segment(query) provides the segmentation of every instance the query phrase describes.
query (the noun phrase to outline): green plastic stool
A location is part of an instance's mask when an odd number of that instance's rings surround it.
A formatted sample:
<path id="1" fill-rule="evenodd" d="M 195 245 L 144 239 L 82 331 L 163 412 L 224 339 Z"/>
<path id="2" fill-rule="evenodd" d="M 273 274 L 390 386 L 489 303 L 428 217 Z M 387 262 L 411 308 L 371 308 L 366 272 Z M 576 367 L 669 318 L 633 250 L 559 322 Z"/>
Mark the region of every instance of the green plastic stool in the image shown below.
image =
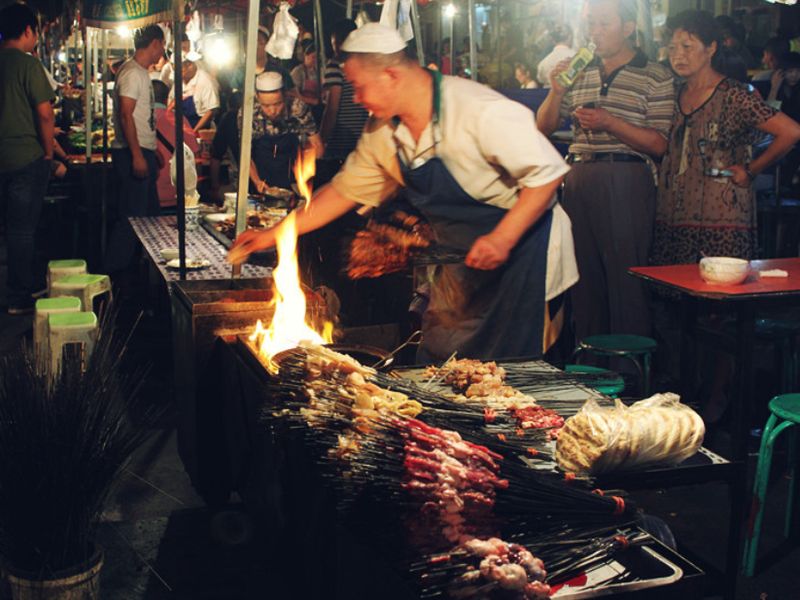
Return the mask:
<path id="1" fill-rule="evenodd" d="M 48 319 L 51 314 L 70 313 L 81 312 L 81 299 L 73 297 L 59 297 L 57 298 L 43 298 L 36 301 L 35 310 L 33 338 L 35 353 L 41 360 L 46 360 L 49 356 L 49 330 Z"/>
<path id="2" fill-rule="evenodd" d="M 97 274 L 77 274 L 63 277 L 54 282 L 51 289 L 51 296 L 55 297 L 64 296 L 71 296 L 80 298 L 82 302 L 82 306 L 83 310 L 89 312 L 93 310 L 93 302 L 95 297 L 100 295 L 108 294 L 110 303 L 112 294 L 111 281 L 109 275 Z"/>
<path id="3" fill-rule="evenodd" d="M 51 314 L 48 319 L 51 374 L 56 374 L 59 369 L 63 353 L 63 346 L 69 344 L 82 344 L 83 361 L 85 365 L 94 349 L 99 333 L 97 317 L 93 312 L 72 312 Z"/>
<path id="4" fill-rule="evenodd" d="M 590 386 L 602 394 L 616 399 L 624 390 L 625 385 L 622 377 L 618 374 L 610 370 L 588 365 L 568 364 L 564 368 L 565 372 L 570 373 L 592 375 L 597 377 L 592 382 Z"/>
<path id="5" fill-rule="evenodd" d="M 658 345 L 656 341 L 648 337 L 629 334 L 605 334 L 589 336 L 580 341 L 573 354 L 573 359 L 576 363 L 579 356 L 584 352 L 600 356 L 625 358 L 632 361 L 636 367 L 640 375 L 642 383 L 642 392 L 645 397 L 649 396 L 651 385 L 651 358 Z"/>
<path id="6" fill-rule="evenodd" d="M 769 402 L 770 415 L 762 435 L 754 486 L 752 502 L 744 551 L 743 564 L 744 574 L 749 577 L 753 576 L 755 568 L 757 548 L 761 530 L 764 506 L 774 445 L 777 438 L 783 431 L 800 423 L 800 393 L 777 395 Z M 796 431 L 791 431 L 789 457 L 790 485 L 784 532 L 787 538 L 791 530 L 792 520 L 792 511 L 797 490 L 796 463 Z"/>
<path id="7" fill-rule="evenodd" d="M 47 275 L 47 284 L 48 296 L 52 295 L 52 284 L 61 278 L 70 275 L 86 274 L 87 270 L 87 264 L 85 260 L 81 259 L 61 259 L 59 260 L 52 260 L 48 262 Z"/>

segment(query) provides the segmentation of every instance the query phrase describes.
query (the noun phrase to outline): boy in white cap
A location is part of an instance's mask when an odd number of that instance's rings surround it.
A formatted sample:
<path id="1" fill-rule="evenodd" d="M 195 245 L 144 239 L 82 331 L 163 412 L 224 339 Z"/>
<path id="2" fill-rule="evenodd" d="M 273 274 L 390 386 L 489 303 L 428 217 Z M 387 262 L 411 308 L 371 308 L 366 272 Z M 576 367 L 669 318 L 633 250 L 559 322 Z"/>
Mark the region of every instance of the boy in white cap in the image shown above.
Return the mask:
<path id="1" fill-rule="evenodd" d="M 255 190 L 263 194 L 269 186 L 291 188 L 292 165 L 300 146 L 312 145 L 318 157 L 322 152 L 322 144 L 309 107 L 299 99 L 286 96 L 281 73 L 273 71 L 265 71 L 256 77 L 256 95 L 253 120 L 250 171 L 250 179 Z M 226 117 L 221 124 L 212 144 L 211 154 L 212 162 L 212 195 L 219 189 L 219 163 L 229 149 L 238 161 L 240 133 L 242 129 L 243 112 L 241 108 L 236 115 L 236 120 Z"/>
<path id="2" fill-rule="evenodd" d="M 423 317 L 423 341 L 417 358 L 422 361 L 442 360 L 457 350 L 460 356 L 486 359 L 513 356 L 539 356 L 550 345 L 559 313 L 552 306 L 577 279 L 569 220 L 555 200 L 555 192 L 569 168 L 537 128 L 530 110 L 475 82 L 425 70 L 405 55 L 405 44 L 395 29 L 369 23 L 346 38 L 343 48 L 348 54 L 344 72 L 355 88 L 356 99 L 372 113 L 356 149 L 331 183 L 319 191 L 308 210 L 298 214 L 297 223 L 300 234 L 317 229 L 360 205 L 377 206 L 391 198 L 403 186 L 405 197 L 429 220 L 439 244 L 465 252 L 464 264 L 438 266 L 433 274 L 430 304 Z M 251 253 L 274 245 L 275 230 L 246 233 L 237 239 L 228 256 L 233 263 L 242 261 Z"/>

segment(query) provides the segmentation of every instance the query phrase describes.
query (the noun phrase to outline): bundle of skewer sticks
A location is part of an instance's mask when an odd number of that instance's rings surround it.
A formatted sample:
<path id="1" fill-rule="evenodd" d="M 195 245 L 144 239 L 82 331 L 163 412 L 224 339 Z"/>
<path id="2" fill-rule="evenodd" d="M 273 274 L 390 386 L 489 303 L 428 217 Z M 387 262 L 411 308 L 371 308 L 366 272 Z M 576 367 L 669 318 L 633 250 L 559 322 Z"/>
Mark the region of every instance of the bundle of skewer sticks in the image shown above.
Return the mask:
<path id="1" fill-rule="evenodd" d="M 513 460 L 503 460 L 501 471 L 502 477 L 509 480 L 508 488 L 497 491 L 497 506 L 503 514 L 522 515 L 534 512 L 583 521 L 617 519 L 636 510 L 619 496 L 606 497 L 589 491 L 582 481 L 568 481 L 560 474 L 534 471 L 521 462 Z M 339 380 L 323 378 L 314 380 L 313 406 L 302 392 L 307 378 L 304 350 L 287 353 L 281 360 L 279 375 L 269 384 L 275 396 L 291 399 L 282 403 L 285 415 L 297 424 L 307 424 L 311 443 L 321 444 L 327 450 L 319 456 L 325 467 L 337 464 L 338 457 L 326 451 L 338 444 L 338 436 L 353 426 L 352 417 L 356 414 L 347 400 L 343 400 Z M 389 485 L 391 496 L 403 495 L 399 478 L 395 477 L 402 469 L 406 429 L 409 420 L 376 412 L 370 415 L 367 424 L 357 428 L 356 450 L 342 455 L 341 468 L 347 475 L 348 483 L 372 483 Z M 439 405 L 446 401 L 431 392 L 421 391 L 413 383 L 377 377 L 375 381 L 400 384 L 394 391 L 402 391 L 423 404 L 422 420 L 432 425 L 431 416 L 442 410 L 450 417 L 454 409 L 440 409 Z M 468 441 L 497 449 L 491 434 L 476 431 L 474 414 L 470 421 L 448 420 L 447 425 Z M 502 457 L 514 456 L 519 449 L 509 444 L 502 448 L 510 452 Z"/>
<path id="2" fill-rule="evenodd" d="M 464 263 L 467 253 L 464 251 L 435 244 L 429 247 L 418 249 L 411 253 L 411 264 L 414 266 L 429 266 Z"/>
<path id="3" fill-rule="evenodd" d="M 395 538 L 412 524 L 420 522 L 420 501 L 401 485 L 408 475 L 404 463 L 409 423 L 415 420 L 375 411 L 355 426 L 354 416 L 362 416 L 342 394 L 341 382 L 326 375 L 314 381 L 313 395 L 309 393 L 305 350 L 295 350 L 282 357 L 280 373 L 267 382 L 267 392 L 272 401 L 264 409 L 265 420 L 300 434 L 326 485 L 331 487 L 342 517 L 356 520 L 374 536 L 385 536 L 385 546 L 396 549 L 397 558 L 420 577 L 421 598 L 447 595 L 466 566 L 460 564 L 457 555 L 445 565 L 430 560 L 450 546 L 423 524 L 419 529 L 431 538 L 426 541 L 415 538 L 413 548 L 405 547 Z M 566 481 L 562 475 L 535 472 L 520 462 L 499 457 L 500 476 L 509 482 L 507 488 L 497 490 L 492 518 L 470 531 L 508 532 L 505 538 L 526 547 L 546 563 L 549 584 L 556 584 L 608 561 L 609 556 L 628 547 L 634 538 L 628 528 L 636 516 L 635 506 L 621 497 L 592 492 L 582 480 Z M 425 408 L 420 418 L 430 423 L 432 415 L 474 443 L 493 441 L 492 450 L 510 458 L 518 449 L 514 444 L 501 442 L 491 431 L 474 425 L 483 425 L 482 412 L 475 408 L 454 405 L 435 393 L 408 382 L 376 376 L 374 382 L 394 384 L 393 388 L 421 402 Z M 345 453 L 333 452 L 342 437 L 356 431 L 354 448 Z M 385 518 L 365 519 L 362 509 L 365 503 Z M 491 592 L 497 584 L 489 582 L 479 588 L 480 594 Z M 455 413 L 469 413 L 467 418 L 451 419 Z M 387 512 L 397 518 L 385 520 Z M 429 555 L 420 561 L 420 551 Z"/>

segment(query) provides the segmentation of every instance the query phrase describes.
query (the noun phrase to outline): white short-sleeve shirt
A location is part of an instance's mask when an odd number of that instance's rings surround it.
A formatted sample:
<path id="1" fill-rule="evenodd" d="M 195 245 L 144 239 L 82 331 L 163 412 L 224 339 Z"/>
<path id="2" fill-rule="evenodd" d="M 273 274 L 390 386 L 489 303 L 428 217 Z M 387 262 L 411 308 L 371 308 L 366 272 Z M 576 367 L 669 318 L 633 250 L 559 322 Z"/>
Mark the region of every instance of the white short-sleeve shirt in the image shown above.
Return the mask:
<path id="1" fill-rule="evenodd" d="M 404 183 L 397 155 L 399 149 L 406 163 L 438 156 L 464 191 L 476 200 L 507 209 L 515 205 L 521 188 L 542 186 L 564 175 L 569 169 L 563 159 L 536 126 L 532 111 L 483 85 L 462 78 L 443 76 L 441 86 L 441 101 L 438 127 L 428 124 L 417 143 L 403 123 L 370 118 L 357 146 L 333 181 L 334 188 L 345 198 L 369 206 L 377 206 L 392 197 Z M 546 299 L 553 299 L 575 283 L 578 277 L 569 218 L 553 198 L 553 216 L 548 253 Z"/>
<path id="2" fill-rule="evenodd" d="M 136 100 L 133 116 L 140 148 L 151 150 L 156 150 L 156 134 L 154 110 L 154 95 L 151 81 L 148 71 L 132 58 L 123 64 L 116 76 L 113 93 L 113 101 L 115 138 L 112 143 L 112 148 L 127 148 L 128 144 L 123 131 L 120 115 L 120 96 Z"/>
<path id="3" fill-rule="evenodd" d="M 185 86 L 183 92 L 184 99 L 193 96 L 195 107 L 197 114 L 201 116 L 210 110 L 216 109 L 220 106 L 218 89 L 215 80 L 204 70 L 198 68 L 195 75 Z"/>

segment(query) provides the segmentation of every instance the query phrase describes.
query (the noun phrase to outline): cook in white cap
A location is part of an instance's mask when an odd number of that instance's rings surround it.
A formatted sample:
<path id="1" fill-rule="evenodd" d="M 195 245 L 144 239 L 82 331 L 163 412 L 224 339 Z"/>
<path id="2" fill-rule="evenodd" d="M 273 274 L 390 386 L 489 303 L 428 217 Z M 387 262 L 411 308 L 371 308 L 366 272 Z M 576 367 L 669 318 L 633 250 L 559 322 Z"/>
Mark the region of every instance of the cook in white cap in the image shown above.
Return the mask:
<path id="1" fill-rule="evenodd" d="M 465 263 L 435 267 L 430 302 L 423 318 L 423 341 L 417 358 L 424 362 L 442 360 L 457 350 L 460 356 L 484 359 L 515 356 L 540 356 L 554 340 L 560 317 L 558 305 L 563 293 L 578 280 L 569 221 L 554 195 L 569 167 L 536 127 L 532 111 L 478 83 L 426 70 L 405 55 L 405 45 L 397 30 L 373 23 L 352 32 L 342 47 L 348 55 L 343 70 L 355 89 L 356 99 L 372 113 L 357 146 L 331 184 L 319 190 L 311 205 L 313 209 L 296 215 L 300 234 L 315 230 L 360 205 L 377 206 L 393 198 L 402 186 L 406 198 L 429 220 L 439 244 L 465 253 Z M 241 262 L 252 252 L 274 245 L 274 228 L 263 232 L 248 231 L 237 239 L 228 256 L 232 262 Z"/>
<path id="2" fill-rule="evenodd" d="M 286 95 L 283 75 L 277 71 L 266 70 L 256 77 L 256 94 L 252 129 L 253 133 L 249 178 L 255 191 L 264 194 L 269 186 L 291 188 L 293 162 L 301 145 L 312 145 L 319 156 L 322 152 L 322 144 L 309 107 L 296 97 Z M 242 128 L 243 112 L 240 108 L 234 122 L 227 117 L 222 121 L 212 144 L 211 154 L 212 162 L 212 193 L 214 193 L 216 165 L 224 156 L 228 149 L 238 159 L 240 133 Z"/>
<path id="3" fill-rule="evenodd" d="M 198 52 L 191 50 L 182 55 L 182 78 L 184 83 L 182 105 L 183 113 L 196 132 L 209 126 L 215 110 L 219 108 L 220 104 L 217 84 L 213 77 L 197 64 L 203 59 Z M 175 94 L 173 89 L 171 94 Z"/>

